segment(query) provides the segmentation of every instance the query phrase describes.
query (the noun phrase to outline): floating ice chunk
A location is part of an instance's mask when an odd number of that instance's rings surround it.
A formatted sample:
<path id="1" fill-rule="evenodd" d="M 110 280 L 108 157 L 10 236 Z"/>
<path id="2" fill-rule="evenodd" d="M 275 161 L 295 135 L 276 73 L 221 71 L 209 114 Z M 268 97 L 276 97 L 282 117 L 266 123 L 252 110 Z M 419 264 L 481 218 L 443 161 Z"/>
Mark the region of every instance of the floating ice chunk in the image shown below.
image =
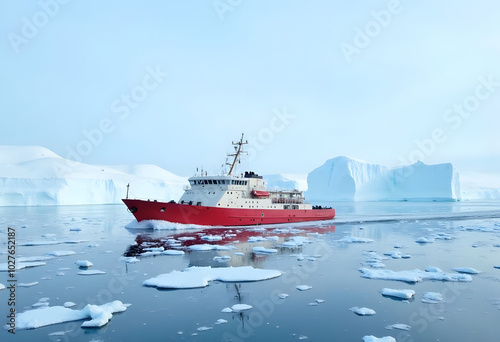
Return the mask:
<path id="1" fill-rule="evenodd" d="M 400 251 L 392 251 L 388 252 L 385 252 L 384 255 L 389 256 L 394 259 L 401 259 L 402 257 L 400 253 L 398 252 Z"/>
<path id="2" fill-rule="evenodd" d="M 188 236 L 184 236 L 186 237 L 178 237 L 177 240 L 181 241 L 196 240 L 196 238 L 194 237 Z"/>
<path id="3" fill-rule="evenodd" d="M 323 303 L 326 301 L 322 299 L 315 299 L 315 301 L 319 304 Z"/>
<path id="4" fill-rule="evenodd" d="M 201 251 L 220 250 L 226 250 L 235 249 L 235 247 L 233 246 L 225 246 L 206 244 L 198 244 L 196 245 L 192 245 L 188 247 L 190 250 L 195 251 Z"/>
<path id="5" fill-rule="evenodd" d="M 258 281 L 265 280 L 281 276 L 282 272 L 276 270 L 256 269 L 251 266 L 246 266 L 242 267 L 224 267 L 220 268 L 202 267 L 190 267 L 181 272 L 179 271 L 173 271 L 167 274 L 162 274 L 154 278 L 150 278 L 143 282 L 143 286 L 151 286 L 161 288 L 195 288 L 207 286 L 210 281 L 218 280 L 224 282 Z"/>
<path id="6" fill-rule="evenodd" d="M 422 271 L 418 269 L 405 271 L 379 270 L 376 270 L 364 268 L 357 269 L 362 273 L 361 277 L 372 279 L 395 280 L 410 283 L 416 283 L 425 280 L 454 281 L 452 282 L 472 282 L 472 277 L 467 274 L 452 273 L 432 272 Z"/>
<path id="7" fill-rule="evenodd" d="M 232 257 L 225 255 L 227 256 L 215 256 L 213 259 L 214 262 L 219 262 L 221 263 L 229 261 L 231 258 Z"/>
<path id="8" fill-rule="evenodd" d="M 79 275 L 99 275 L 106 274 L 106 272 L 99 270 L 86 270 L 76 273 Z"/>
<path id="9" fill-rule="evenodd" d="M 207 241 L 220 241 L 224 238 L 222 236 L 214 235 L 204 235 L 206 236 L 202 236 L 200 239 Z"/>
<path id="10" fill-rule="evenodd" d="M 386 336 L 381 338 L 378 338 L 372 335 L 366 335 L 368 336 L 364 336 L 362 339 L 363 342 L 397 342 L 395 341 L 397 340 L 390 336 Z"/>
<path id="11" fill-rule="evenodd" d="M 276 242 L 279 241 L 279 236 L 268 236 L 264 238 L 266 239 L 264 240 L 272 241 Z"/>
<path id="12" fill-rule="evenodd" d="M 76 252 L 69 250 L 62 250 L 60 251 L 52 251 L 47 253 L 48 255 L 57 257 L 73 255 L 77 253 Z"/>
<path id="13" fill-rule="evenodd" d="M 160 246 L 161 247 L 150 247 L 144 248 L 145 251 L 150 252 L 162 252 L 164 251 L 164 247 Z"/>
<path id="14" fill-rule="evenodd" d="M 75 306 L 76 306 L 76 303 L 69 301 L 67 303 L 66 301 L 63 305 L 63 307 L 68 308 Z"/>
<path id="15" fill-rule="evenodd" d="M 235 252 L 234 255 L 242 256 L 246 255 L 244 253 L 240 252 Z"/>
<path id="16" fill-rule="evenodd" d="M 248 242 L 251 243 L 260 242 L 264 241 L 264 237 L 262 236 L 252 236 L 248 238 Z"/>
<path id="17" fill-rule="evenodd" d="M 285 293 L 281 293 L 283 294 L 279 294 L 278 297 L 278 298 L 283 299 L 287 299 L 285 298 L 289 297 L 289 295 Z"/>
<path id="18" fill-rule="evenodd" d="M 200 331 L 205 331 L 213 329 L 213 327 L 203 326 L 202 327 L 198 327 L 197 330 Z"/>
<path id="19" fill-rule="evenodd" d="M 93 266 L 93 263 L 87 260 L 79 260 L 75 262 L 76 265 L 80 267 L 89 267 Z"/>
<path id="20" fill-rule="evenodd" d="M 19 283 L 18 282 L 17 287 L 31 287 L 39 284 L 39 282 L 35 281 L 36 282 L 24 283 Z"/>
<path id="21" fill-rule="evenodd" d="M 166 255 L 172 255 L 170 256 L 177 255 L 184 255 L 185 253 L 184 251 L 178 250 L 166 250 L 161 254 Z"/>
<path id="22" fill-rule="evenodd" d="M 26 268 L 37 267 L 46 265 L 46 263 L 44 262 L 17 262 L 15 266 L 15 270 L 18 270 Z M 3 263 L 1 264 L 0 265 L 0 272 L 4 272 L 8 271 L 8 265 L 7 263 Z"/>
<path id="23" fill-rule="evenodd" d="M 406 324 L 401 324 L 397 323 L 399 324 L 394 324 L 386 326 L 385 329 L 390 330 L 396 329 L 401 330 L 405 330 L 407 331 L 411 329 L 411 326 Z"/>
<path id="24" fill-rule="evenodd" d="M 253 249 L 253 253 L 256 254 L 273 254 L 278 252 L 278 250 L 276 249 L 267 248 L 263 247 L 254 247 Z"/>
<path id="25" fill-rule="evenodd" d="M 145 251 L 147 252 L 140 253 L 139 256 L 144 257 L 148 257 L 160 255 L 164 252 L 161 251 Z"/>
<path id="26" fill-rule="evenodd" d="M 219 319 L 214 323 L 217 325 L 227 323 L 228 321 L 224 319 Z"/>
<path id="27" fill-rule="evenodd" d="M 402 245 L 398 244 L 395 244 L 394 247 L 395 248 L 400 249 L 398 248 L 402 248 Z"/>
<path id="28" fill-rule="evenodd" d="M 56 276 L 64 276 L 65 274 L 66 273 L 60 271 L 56 273 Z"/>
<path id="29" fill-rule="evenodd" d="M 412 258 L 411 257 L 411 255 L 409 254 L 403 254 L 402 253 L 401 258 L 406 259 Z"/>
<path id="30" fill-rule="evenodd" d="M 452 240 L 454 238 L 453 236 L 446 233 L 436 233 L 438 234 L 434 234 L 431 236 L 435 239 L 446 240 Z"/>
<path id="31" fill-rule="evenodd" d="M 39 299 L 39 302 L 47 302 L 51 299 L 48 297 L 43 297 Z"/>
<path id="32" fill-rule="evenodd" d="M 301 335 L 301 337 L 300 335 L 298 339 L 300 340 L 304 340 L 308 339 L 308 337 L 304 335 Z"/>
<path id="33" fill-rule="evenodd" d="M 455 267 L 457 268 L 452 268 L 452 270 L 459 273 L 472 274 L 477 274 L 481 272 L 473 268 L 467 267 Z"/>
<path id="34" fill-rule="evenodd" d="M 306 258 L 301 254 L 297 255 L 297 261 L 302 261 Z"/>
<path id="35" fill-rule="evenodd" d="M 316 302 L 312 302 L 308 303 L 308 306 L 318 306 L 318 303 Z"/>
<path id="36" fill-rule="evenodd" d="M 140 259 L 139 259 L 135 257 L 121 257 L 120 260 L 125 262 L 126 263 L 135 263 L 140 262 Z"/>
<path id="37" fill-rule="evenodd" d="M 33 256 L 31 257 L 19 257 L 17 260 L 17 262 L 29 262 L 44 261 L 49 260 L 54 258 L 51 256 Z"/>
<path id="38" fill-rule="evenodd" d="M 0 290 L 2 290 L 6 288 L 5 285 L 4 285 L 0 283 Z"/>
<path id="39" fill-rule="evenodd" d="M 350 236 L 346 236 L 339 240 L 337 240 L 338 242 L 345 243 L 371 243 L 375 241 L 373 239 L 357 237 Z"/>
<path id="40" fill-rule="evenodd" d="M 297 248 L 302 246 L 306 243 L 310 243 L 313 242 L 306 237 L 300 236 L 293 236 L 288 240 L 280 245 L 279 246 L 279 247 L 286 248 Z"/>
<path id="41" fill-rule="evenodd" d="M 296 289 L 300 291 L 304 291 L 308 290 L 312 288 L 312 286 L 306 285 L 298 285 L 300 286 L 296 286 Z"/>
<path id="42" fill-rule="evenodd" d="M 441 273 L 443 272 L 440 268 L 432 266 L 430 266 L 426 268 L 425 271 L 428 272 L 436 272 Z"/>
<path id="43" fill-rule="evenodd" d="M 422 244 L 433 243 L 434 241 L 435 240 L 431 238 L 421 237 L 414 241 L 420 244 Z"/>
<path id="44" fill-rule="evenodd" d="M 493 267 L 497 269 L 500 269 L 500 265 L 494 265 Z"/>
<path id="45" fill-rule="evenodd" d="M 394 297 L 404 299 L 410 299 L 415 295 L 415 291 L 413 290 L 409 290 L 405 289 L 401 290 L 392 289 L 388 288 L 384 288 L 383 290 L 382 288 L 381 294 L 384 296 Z"/>
<path id="46" fill-rule="evenodd" d="M 239 312 L 248 310 L 254 308 L 250 305 L 246 304 L 236 304 L 232 306 L 231 309 L 234 312 Z"/>
<path id="47" fill-rule="evenodd" d="M 358 308 L 360 307 L 353 307 L 349 309 L 349 310 L 360 316 L 371 316 L 376 314 L 376 312 L 372 309 L 364 307 Z"/>
<path id="48" fill-rule="evenodd" d="M 222 308 L 221 312 L 226 313 L 231 313 L 233 312 L 231 308 L 227 307 L 223 309 Z"/>
<path id="49" fill-rule="evenodd" d="M 34 304 L 33 303 L 32 307 L 37 308 L 44 307 L 48 307 L 49 305 L 49 303 L 47 302 L 38 302 Z"/>
<path id="50" fill-rule="evenodd" d="M 427 292 L 423 294 L 421 300 L 423 303 L 436 304 L 444 302 L 442 294 L 435 292 Z"/>

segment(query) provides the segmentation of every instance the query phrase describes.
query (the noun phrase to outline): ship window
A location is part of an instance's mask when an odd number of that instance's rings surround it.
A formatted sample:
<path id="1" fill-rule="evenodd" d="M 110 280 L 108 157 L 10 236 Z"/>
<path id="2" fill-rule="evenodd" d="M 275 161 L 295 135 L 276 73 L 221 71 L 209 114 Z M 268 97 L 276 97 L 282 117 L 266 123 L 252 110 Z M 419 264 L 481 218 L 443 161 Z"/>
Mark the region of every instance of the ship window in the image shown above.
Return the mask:
<path id="1" fill-rule="evenodd" d="M 201 202 L 197 202 L 197 206 L 201 206 Z"/>
<path id="2" fill-rule="evenodd" d="M 208 184 L 208 181 L 207 180 L 203 180 L 204 184 Z"/>
<path id="3" fill-rule="evenodd" d="M 212 180 L 208 180 L 208 184 L 212 184 Z"/>

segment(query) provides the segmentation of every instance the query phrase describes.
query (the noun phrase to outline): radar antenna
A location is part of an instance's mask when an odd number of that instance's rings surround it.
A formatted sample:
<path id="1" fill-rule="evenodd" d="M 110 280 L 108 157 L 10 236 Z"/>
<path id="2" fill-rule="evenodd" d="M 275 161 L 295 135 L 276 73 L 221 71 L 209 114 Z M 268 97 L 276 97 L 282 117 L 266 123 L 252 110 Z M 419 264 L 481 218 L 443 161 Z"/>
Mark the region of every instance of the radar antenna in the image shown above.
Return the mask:
<path id="1" fill-rule="evenodd" d="M 240 141 L 236 142 L 232 142 L 232 146 L 233 144 L 236 152 L 237 153 L 229 154 L 228 153 L 228 157 L 230 157 L 234 156 L 234 160 L 233 160 L 232 164 L 226 163 L 226 165 L 231 165 L 231 167 L 227 175 L 231 175 L 237 160 L 239 161 L 239 158 L 240 154 L 244 154 L 248 153 L 246 151 L 242 151 L 242 145 L 248 144 L 248 141 L 243 141 L 244 133 L 242 133 Z"/>

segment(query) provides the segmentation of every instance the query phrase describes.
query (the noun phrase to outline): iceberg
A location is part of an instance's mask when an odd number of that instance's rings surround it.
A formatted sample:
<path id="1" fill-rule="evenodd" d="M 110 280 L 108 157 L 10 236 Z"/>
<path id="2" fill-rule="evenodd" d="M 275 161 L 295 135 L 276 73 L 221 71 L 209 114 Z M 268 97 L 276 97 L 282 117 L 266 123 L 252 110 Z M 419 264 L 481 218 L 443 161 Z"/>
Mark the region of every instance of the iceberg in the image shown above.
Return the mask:
<path id="1" fill-rule="evenodd" d="M 130 183 L 131 191 L 137 196 L 167 201 L 172 199 L 177 200 L 183 194 L 183 186 L 187 184 L 187 178 L 177 176 L 155 165 L 128 165 L 102 166 L 90 165 L 66 159 L 45 148 L 37 146 L 0 146 L 0 206 L 74 205 L 89 204 L 118 204 L 126 195 L 126 186 Z"/>
<path id="2" fill-rule="evenodd" d="M 452 201 L 461 199 L 459 176 L 451 163 L 428 165 L 420 161 L 411 165 L 392 168 L 342 156 L 328 160 L 321 166 L 310 172 L 307 177 L 308 189 L 306 196 L 309 200 L 318 201 L 371 201 L 394 200 L 429 200 Z"/>

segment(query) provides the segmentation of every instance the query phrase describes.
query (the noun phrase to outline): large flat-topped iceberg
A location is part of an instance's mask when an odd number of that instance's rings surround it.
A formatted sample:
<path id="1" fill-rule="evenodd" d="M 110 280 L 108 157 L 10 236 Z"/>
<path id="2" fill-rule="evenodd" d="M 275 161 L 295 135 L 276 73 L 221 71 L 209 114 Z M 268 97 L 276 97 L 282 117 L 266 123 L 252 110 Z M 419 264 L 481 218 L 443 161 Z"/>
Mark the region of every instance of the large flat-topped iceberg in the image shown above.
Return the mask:
<path id="1" fill-rule="evenodd" d="M 168 201 L 172 199 L 177 200 L 183 193 L 182 187 L 187 184 L 186 178 L 177 176 L 155 165 L 107 166 L 95 166 L 63 158 L 45 148 L 37 146 L 0 146 L 0 206 L 76 205 L 83 204 L 110 204 L 121 203 L 121 199 L 126 196 L 126 185 L 130 183 L 131 190 L 135 196 Z"/>
<path id="2" fill-rule="evenodd" d="M 321 166 L 310 172 L 307 178 L 308 184 L 307 199 L 315 201 L 369 201 L 392 200 L 456 200 L 461 198 L 459 178 L 451 163 L 428 165 L 419 161 L 413 165 L 391 168 L 346 157 L 337 157 L 327 161 Z"/>

